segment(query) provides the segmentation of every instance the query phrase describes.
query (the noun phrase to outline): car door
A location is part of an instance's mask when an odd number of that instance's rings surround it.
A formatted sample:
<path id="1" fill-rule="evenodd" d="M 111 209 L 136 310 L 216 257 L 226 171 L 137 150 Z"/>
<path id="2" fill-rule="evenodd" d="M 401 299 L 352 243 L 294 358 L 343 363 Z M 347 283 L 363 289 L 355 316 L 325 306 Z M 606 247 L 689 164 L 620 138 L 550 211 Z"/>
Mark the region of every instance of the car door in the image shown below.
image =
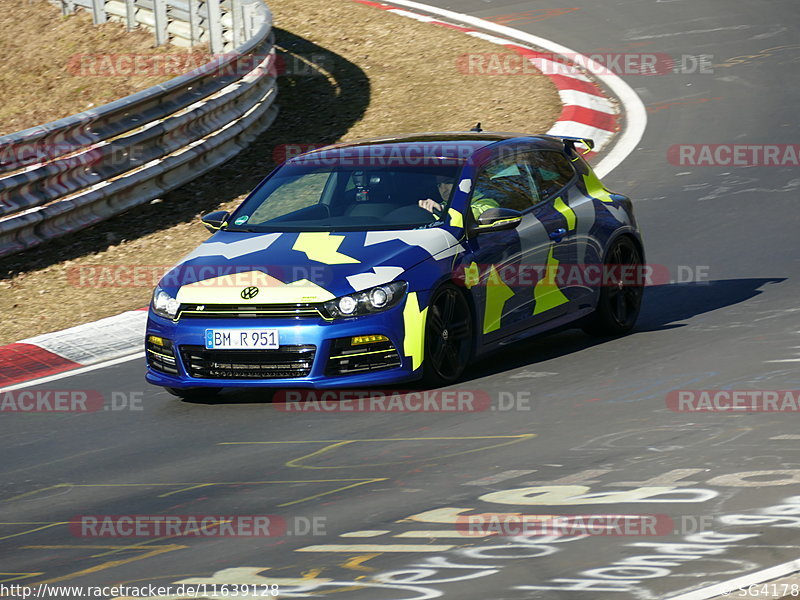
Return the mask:
<path id="1" fill-rule="evenodd" d="M 562 152 L 555 150 L 537 150 L 526 153 L 525 157 L 535 179 L 541 202 L 534 207 L 534 214 L 548 228 L 549 246 L 546 260 L 548 280 L 540 284 L 535 297 L 534 321 L 539 322 L 589 305 L 592 288 L 588 286 L 587 264 L 594 264 L 598 262 L 595 245 L 591 243 L 589 232 L 595 221 L 595 210 L 594 201 L 583 193 L 577 184 L 578 176 L 571 162 Z"/>
<path id="2" fill-rule="evenodd" d="M 537 281 L 536 266 L 546 264 L 551 244 L 550 233 L 558 228 L 564 220 L 563 215 L 540 210 L 541 201 L 534 173 L 525 152 L 490 160 L 477 174 L 471 196 L 467 218 L 474 221 L 481 212 L 493 206 L 513 209 L 522 212 L 522 220 L 518 227 L 511 230 L 490 232 L 473 235 L 468 242 L 472 254 L 470 263 L 464 265 L 465 274 L 464 281 L 472 294 L 479 322 L 477 327 L 483 336 L 482 343 L 488 344 L 529 327 L 534 320 L 535 298 L 534 291 Z M 555 297 L 549 296 L 547 301 L 552 301 Z"/>

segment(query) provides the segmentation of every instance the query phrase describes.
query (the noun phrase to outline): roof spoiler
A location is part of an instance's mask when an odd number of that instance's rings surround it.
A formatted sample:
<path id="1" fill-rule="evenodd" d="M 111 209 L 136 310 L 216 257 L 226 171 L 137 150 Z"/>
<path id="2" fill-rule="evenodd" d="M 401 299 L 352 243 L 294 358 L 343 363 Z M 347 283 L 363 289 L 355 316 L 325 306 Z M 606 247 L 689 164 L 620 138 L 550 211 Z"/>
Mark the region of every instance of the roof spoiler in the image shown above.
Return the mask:
<path id="1" fill-rule="evenodd" d="M 568 152 L 576 152 L 575 144 L 580 144 L 586 147 L 588 149 L 581 154 L 587 154 L 593 150 L 595 146 L 594 140 L 587 138 L 561 136 L 562 142 L 563 140 L 565 150 Z"/>

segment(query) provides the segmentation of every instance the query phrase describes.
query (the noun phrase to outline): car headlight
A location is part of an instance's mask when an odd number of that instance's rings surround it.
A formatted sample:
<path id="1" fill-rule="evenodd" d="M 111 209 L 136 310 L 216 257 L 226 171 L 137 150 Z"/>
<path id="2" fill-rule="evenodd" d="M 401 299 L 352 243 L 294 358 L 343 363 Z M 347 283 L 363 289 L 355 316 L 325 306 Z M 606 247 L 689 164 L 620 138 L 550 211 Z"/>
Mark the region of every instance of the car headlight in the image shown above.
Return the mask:
<path id="1" fill-rule="evenodd" d="M 329 318 L 343 318 L 370 314 L 386 310 L 398 304 L 405 294 L 408 286 L 403 280 L 382 285 L 352 294 L 346 295 L 326 302 L 322 305 Z"/>
<path id="2" fill-rule="evenodd" d="M 166 292 L 157 286 L 153 292 L 152 307 L 153 311 L 158 315 L 165 318 L 174 319 L 178 311 L 180 304 L 176 299 L 172 297 Z"/>

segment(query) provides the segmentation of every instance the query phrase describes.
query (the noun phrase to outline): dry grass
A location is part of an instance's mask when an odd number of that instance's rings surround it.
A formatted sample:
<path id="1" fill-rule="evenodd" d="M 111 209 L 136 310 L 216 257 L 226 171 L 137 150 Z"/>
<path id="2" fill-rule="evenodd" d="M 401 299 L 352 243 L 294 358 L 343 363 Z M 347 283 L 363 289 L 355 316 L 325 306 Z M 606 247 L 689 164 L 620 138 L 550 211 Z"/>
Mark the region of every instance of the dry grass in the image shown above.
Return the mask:
<path id="1" fill-rule="evenodd" d="M 3 50 L 4 61 L 0 61 L 0 89 L 4 91 L 0 110 L 0 136 L 51 121 L 104 104 L 169 79 L 170 75 L 152 76 L 143 75 L 106 77 L 90 74 L 90 68 L 99 64 L 91 55 L 137 54 L 145 55 L 186 52 L 173 46 L 155 48 L 153 33 L 138 29 L 128 33 L 123 24 L 111 22 L 95 27 L 88 11 L 78 11 L 75 15 L 62 16 L 59 8 L 45 0 L 0 0 L 0 46 Z"/>
<path id="2" fill-rule="evenodd" d="M 456 67 L 457 56 L 469 52 L 499 52 L 503 48 L 448 29 L 428 25 L 345 0 L 267 0 L 275 15 L 279 46 L 287 52 L 315 58 L 328 77 L 281 77 L 279 99 L 281 113 L 276 124 L 234 160 L 167 196 L 158 203 L 136 209 L 116 219 L 0 262 L 0 312 L 4 316 L 0 344 L 51 331 L 147 305 L 152 288 L 150 280 L 138 287 L 95 288 L 76 286 L 67 275 L 90 265 L 170 265 L 209 235 L 195 219 L 201 212 L 235 206 L 271 168 L 273 147 L 283 143 L 325 143 L 393 133 L 467 129 L 480 120 L 488 130 L 540 132 L 547 131 L 561 110 L 556 88 L 543 76 L 463 76 Z"/>

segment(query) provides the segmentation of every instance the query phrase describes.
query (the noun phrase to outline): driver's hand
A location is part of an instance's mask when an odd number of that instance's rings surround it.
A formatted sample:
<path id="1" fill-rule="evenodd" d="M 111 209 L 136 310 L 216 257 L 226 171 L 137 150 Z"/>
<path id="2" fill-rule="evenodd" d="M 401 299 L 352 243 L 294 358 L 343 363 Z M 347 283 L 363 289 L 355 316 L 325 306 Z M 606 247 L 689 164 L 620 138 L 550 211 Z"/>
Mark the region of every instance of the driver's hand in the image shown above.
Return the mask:
<path id="1" fill-rule="evenodd" d="M 424 209 L 432 213 L 435 212 L 441 212 L 443 208 L 441 204 L 429 198 L 423 200 L 419 200 L 418 203 L 419 207 Z"/>

